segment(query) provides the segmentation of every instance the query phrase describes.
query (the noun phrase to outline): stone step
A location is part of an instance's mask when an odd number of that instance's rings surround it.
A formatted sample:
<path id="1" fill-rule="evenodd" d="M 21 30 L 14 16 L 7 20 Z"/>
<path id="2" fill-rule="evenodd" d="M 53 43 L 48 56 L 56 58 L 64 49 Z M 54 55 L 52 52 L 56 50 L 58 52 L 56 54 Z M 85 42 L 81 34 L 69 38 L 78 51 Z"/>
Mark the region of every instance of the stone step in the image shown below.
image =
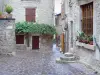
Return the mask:
<path id="1" fill-rule="evenodd" d="M 71 53 L 65 53 L 64 56 L 69 57 L 75 56 Z"/>
<path id="2" fill-rule="evenodd" d="M 76 63 L 78 61 L 70 61 L 62 60 L 59 58 L 57 58 L 56 61 L 56 63 L 66 63 L 64 64 L 71 63 Z"/>
<path id="3" fill-rule="evenodd" d="M 75 56 L 70 56 L 72 57 L 60 57 L 61 60 L 70 61 L 75 61 L 76 60 Z"/>

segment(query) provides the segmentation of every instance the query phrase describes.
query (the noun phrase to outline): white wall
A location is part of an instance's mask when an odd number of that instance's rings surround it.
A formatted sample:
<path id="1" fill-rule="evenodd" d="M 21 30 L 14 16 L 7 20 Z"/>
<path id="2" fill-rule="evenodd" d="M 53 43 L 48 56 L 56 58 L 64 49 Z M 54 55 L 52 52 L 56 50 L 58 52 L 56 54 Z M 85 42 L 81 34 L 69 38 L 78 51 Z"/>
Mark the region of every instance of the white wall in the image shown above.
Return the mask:
<path id="1" fill-rule="evenodd" d="M 25 21 L 25 8 L 29 7 L 30 8 L 36 8 L 36 22 L 40 23 L 53 24 L 54 24 L 54 3 L 53 2 L 55 1 L 51 0 L 40 0 L 40 2 L 31 1 L 27 1 L 25 2 L 24 0 L 24 2 L 20 0 L 12 0 L 8 2 L 6 0 L 6 2 L 13 6 L 14 9 L 13 14 L 12 12 L 14 18 L 16 18 L 16 22 L 23 21 Z"/>

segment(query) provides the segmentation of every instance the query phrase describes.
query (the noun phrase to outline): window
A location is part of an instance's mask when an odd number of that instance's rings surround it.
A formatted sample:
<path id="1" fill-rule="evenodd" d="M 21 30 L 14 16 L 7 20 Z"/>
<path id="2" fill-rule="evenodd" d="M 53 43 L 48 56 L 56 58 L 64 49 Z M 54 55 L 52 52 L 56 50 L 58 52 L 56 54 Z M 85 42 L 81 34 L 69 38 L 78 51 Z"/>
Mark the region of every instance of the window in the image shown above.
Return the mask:
<path id="1" fill-rule="evenodd" d="M 93 2 L 92 2 L 88 4 L 86 4 L 81 6 L 82 10 L 82 31 L 87 35 L 92 35 L 93 33 Z"/>
<path id="2" fill-rule="evenodd" d="M 36 14 L 36 9 L 34 8 L 26 8 L 26 21 L 29 22 L 35 22 Z"/>
<path id="3" fill-rule="evenodd" d="M 24 35 L 16 35 L 16 44 L 24 44 Z"/>

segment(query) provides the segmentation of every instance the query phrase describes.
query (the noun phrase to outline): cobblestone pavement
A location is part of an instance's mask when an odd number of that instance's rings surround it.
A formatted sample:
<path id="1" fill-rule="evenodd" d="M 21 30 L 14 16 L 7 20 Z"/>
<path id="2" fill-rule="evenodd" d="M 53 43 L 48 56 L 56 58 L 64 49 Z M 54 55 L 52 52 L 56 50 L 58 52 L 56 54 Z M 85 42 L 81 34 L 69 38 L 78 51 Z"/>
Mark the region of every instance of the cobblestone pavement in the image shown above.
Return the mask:
<path id="1" fill-rule="evenodd" d="M 52 48 L 48 47 L 44 47 L 39 50 L 31 50 L 17 51 L 17 52 L 16 56 L 5 56 L 1 55 L 0 58 L 0 75 L 96 75 L 92 73 L 94 72 L 94 71 L 90 69 L 84 68 L 86 67 L 82 64 L 77 63 L 65 64 L 59 64 L 55 62 L 55 59 L 60 56 L 59 50 L 58 52 L 57 49 L 53 49 L 52 51 Z"/>

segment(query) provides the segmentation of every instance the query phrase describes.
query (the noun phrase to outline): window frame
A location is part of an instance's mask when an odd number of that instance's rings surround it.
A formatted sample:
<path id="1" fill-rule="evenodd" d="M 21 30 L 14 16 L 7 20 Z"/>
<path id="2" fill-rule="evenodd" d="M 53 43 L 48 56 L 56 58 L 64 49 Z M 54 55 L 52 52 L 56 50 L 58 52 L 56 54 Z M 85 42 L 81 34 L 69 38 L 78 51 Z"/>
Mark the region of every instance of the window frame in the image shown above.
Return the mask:
<path id="1" fill-rule="evenodd" d="M 82 31 L 87 35 L 93 35 L 93 2 L 79 6 L 81 7 L 81 16 L 82 14 L 81 22 L 82 26 L 80 27 L 82 27 Z"/>

